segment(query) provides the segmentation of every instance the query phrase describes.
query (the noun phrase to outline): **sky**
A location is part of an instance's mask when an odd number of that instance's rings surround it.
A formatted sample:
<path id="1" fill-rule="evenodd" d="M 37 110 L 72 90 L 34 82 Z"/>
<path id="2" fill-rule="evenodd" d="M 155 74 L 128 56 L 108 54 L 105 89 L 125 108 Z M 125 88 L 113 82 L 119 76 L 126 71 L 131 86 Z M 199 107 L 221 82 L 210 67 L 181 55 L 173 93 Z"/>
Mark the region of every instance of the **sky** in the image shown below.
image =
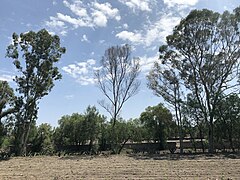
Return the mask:
<path id="1" fill-rule="evenodd" d="M 158 58 L 158 48 L 165 43 L 165 37 L 171 33 L 173 28 L 193 9 L 201 9 L 206 8 L 214 11 L 221 12 L 227 10 L 231 11 L 238 6 L 240 6 L 239 0 L 96 0 L 92 1 L 86 0 L 0 0 L 0 80 L 7 80 L 12 88 L 15 85 L 12 79 L 17 74 L 11 60 L 5 57 L 7 47 L 11 42 L 11 37 L 14 32 L 18 34 L 30 31 L 38 31 L 44 28 L 51 33 L 59 36 L 61 40 L 61 46 L 66 47 L 66 54 L 63 55 L 57 66 L 63 77 L 62 80 L 55 82 L 55 85 L 51 92 L 40 101 L 37 124 L 45 123 L 49 123 L 53 126 L 57 126 L 60 118 L 64 115 L 70 115 L 73 113 L 83 113 L 89 105 L 96 106 L 100 113 L 108 117 L 108 114 L 97 102 L 105 98 L 96 85 L 96 81 L 94 77 L 94 71 L 100 66 L 99 63 L 106 49 L 112 46 L 127 44 L 131 45 L 132 49 L 132 57 L 140 57 L 141 73 L 139 77 L 141 84 L 138 94 L 128 100 L 125 104 L 121 112 L 122 119 L 138 118 L 143 111 L 149 106 L 154 106 L 160 103 L 164 103 L 160 97 L 155 96 L 151 90 L 147 88 L 146 76 L 150 70 L 153 64 Z"/>

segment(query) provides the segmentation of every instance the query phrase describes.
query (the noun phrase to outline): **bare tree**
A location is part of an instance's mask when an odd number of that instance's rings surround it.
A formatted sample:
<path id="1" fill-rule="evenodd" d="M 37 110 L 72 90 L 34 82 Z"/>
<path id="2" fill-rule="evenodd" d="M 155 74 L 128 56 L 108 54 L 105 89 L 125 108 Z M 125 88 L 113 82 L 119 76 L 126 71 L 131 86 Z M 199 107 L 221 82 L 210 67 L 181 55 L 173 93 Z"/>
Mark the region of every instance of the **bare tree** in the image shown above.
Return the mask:
<path id="1" fill-rule="evenodd" d="M 140 81 L 137 78 L 139 74 L 140 70 L 139 58 L 131 58 L 131 48 L 128 44 L 123 46 L 113 46 L 106 50 L 104 55 L 101 61 L 101 68 L 96 72 L 96 76 L 99 88 L 109 102 L 102 100 L 98 103 L 111 115 L 112 121 L 112 127 L 114 128 L 116 122 L 121 110 L 123 106 L 126 101 L 137 93 L 140 85 Z"/>

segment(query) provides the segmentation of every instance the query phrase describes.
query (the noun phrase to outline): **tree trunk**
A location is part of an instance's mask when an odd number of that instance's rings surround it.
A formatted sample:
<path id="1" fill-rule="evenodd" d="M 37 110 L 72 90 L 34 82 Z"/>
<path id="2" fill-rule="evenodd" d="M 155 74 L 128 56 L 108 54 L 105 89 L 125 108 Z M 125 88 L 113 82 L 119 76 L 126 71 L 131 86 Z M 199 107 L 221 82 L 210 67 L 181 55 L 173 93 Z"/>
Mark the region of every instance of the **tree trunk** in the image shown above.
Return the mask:
<path id="1" fill-rule="evenodd" d="M 229 136 L 230 148 L 231 148 L 234 153 L 235 151 L 233 143 L 232 134 L 232 133 L 229 132 Z"/>
<path id="2" fill-rule="evenodd" d="M 180 149 L 180 154 L 183 154 L 183 132 L 181 123 L 180 122 L 179 129 L 179 135 Z"/>
<path id="3" fill-rule="evenodd" d="M 201 141 L 202 150 L 203 154 L 205 152 L 205 148 L 203 140 L 203 134 L 201 128 L 199 129 L 200 133 L 200 137 Z"/>
<path id="4" fill-rule="evenodd" d="M 210 153 L 214 153 L 214 147 L 213 132 L 213 118 L 210 118 L 209 127 L 209 135 L 208 133 L 209 137 L 209 143 L 208 152 Z"/>
<path id="5" fill-rule="evenodd" d="M 27 143 L 30 131 L 31 125 L 31 121 L 27 123 L 26 122 L 27 130 L 25 133 L 26 133 L 24 139 L 25 137 L 24 142 L 24 149 L 23 147 L 24 151 L 24 155 L 28 154 L 27 153 Z"/>
<path id="6" fill-rule="evenodd" d="M 190 140 L 194 149 L 195 153 L 197 152 L 197 149 L 194 136 L 192 132 L 191 133 L 191 129 L 189 133 L 190 133 Z"/>
<path id="7" fill-rule="evenodd" d="M 16 155 L 19 156 L 26 156 L 27 150 L 27 142 L 30 130 L 31 123 L 24 123 L 23 125 L 18 127 L 17 137 L 15 138 L 17 138 L 16 147 Z"/>
<path id="8" fill-rule="evenodd" d="M 93 141 L 94 140 L 90 139 L 89 148 L 89 153 L 91 154 L 95 153 L 93 154 L 96 154 L 96 152 L 93 152 Z"/>
<path id="9" fill-rule="evenodd" d="M 111 143 L 110 141 L 111 149 L 113 154 L 117 154 L 117 137 L 115 131 L 115 126 L 116 125 L 112 126 L 111 133 Z"/>
<path id="10" fill-rule="evenodd" d="M 125 143 L 122 143 L 118 151 L 118 154 L 120 154 L 123 148 L 126 143 L 130 138 L 131 137 L 127 138 L 124 142 Z"/>

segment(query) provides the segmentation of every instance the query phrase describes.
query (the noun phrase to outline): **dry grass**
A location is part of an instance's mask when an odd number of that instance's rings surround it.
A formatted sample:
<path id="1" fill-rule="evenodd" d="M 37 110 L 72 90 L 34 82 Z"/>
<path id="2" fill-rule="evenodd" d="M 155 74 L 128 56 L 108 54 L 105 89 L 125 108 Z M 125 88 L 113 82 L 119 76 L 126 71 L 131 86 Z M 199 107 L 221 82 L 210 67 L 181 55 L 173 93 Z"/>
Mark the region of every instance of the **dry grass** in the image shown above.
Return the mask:
<path id="1" fill-rule="evenodd" d="M 210 157 L 202 155 L 189 156 L 180 157 L 176 155 L 174 156 L 169 155 L 147 156 L 138 156 L 116 155 L 107 157 L 101 156 L 96 157 L 84 156 L 75 156 L 55 157 L 57 156 L 49 157 L 40 156 L 38 157 L 18 157 L 5 161 L 0 161 L 0 179 L 55 179 L 53 180 L 62 179 L 240 179 L 240 159 L 237 157 L 236 159 L 226 158 L 225 156 L 221 155 Z"/>

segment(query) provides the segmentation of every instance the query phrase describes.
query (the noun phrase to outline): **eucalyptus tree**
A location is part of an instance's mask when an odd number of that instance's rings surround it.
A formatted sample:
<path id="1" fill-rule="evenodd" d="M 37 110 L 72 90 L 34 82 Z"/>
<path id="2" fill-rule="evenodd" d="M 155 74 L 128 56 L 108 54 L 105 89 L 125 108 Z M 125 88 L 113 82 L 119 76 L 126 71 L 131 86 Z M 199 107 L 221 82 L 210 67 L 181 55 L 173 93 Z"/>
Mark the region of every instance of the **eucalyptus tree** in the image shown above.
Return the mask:
<path id="1" fill-rule="evenodd" d="M 171 68 L 171 64 L 168 63 L 168 61 L 165 61 L 165 58 L 169 59 L 173 59 L 175 58 L 174 54 L 169 53 L 164 56 L 162 54 L 160 57 L 161 61 L 159 62 L 155 62 L 154 65 L 149 73 L 147 77 L 148 82 L 148 86 L 154 93 L 156 95 L 163 98 L 165 100 L 175 113 L 175 117 L 178 127 L 178 132 L 180 143 L 180 152 L 182 155 L 183 151 L 182 145 L 183 139 L 183 121 L 182 108 L 184 99 L 183 86 L 177 70 Z M 162 46 L 160 50 L 161 51 L 166 46 Z"/>
<path id="2" fill-rule="evenodd" d="M 13 63 L 15 67 L 18 72 L 16 77 L 14 79 L 17 85 L 17 89 L 16 90 L 19 94 L 16 105 L 19 109 L 16 115 L 16 129 L 17 137 L 16 142 L 17 150 L 17 154 L 22 155 L 26 153 L 26 146 L 29 133 L 31 126 L 37 119 L 38 105 L 39 100 L 48 94 L 52 89 L 54 85 L 54 81 L 61 79 L 61 75 L 58 70 L 58 67 L 54 65 L 59 61 L 61 57 L 65 52 L 65 48 L 60 46 L 60 38 L 56 35 L 50 35 L 47 30 L 43 29 L 35 33 L 32 31 L 18 35 L 15 33 L 13 34 L 12 39 L 13 43 L 8 46 L 6 56 L 13 59 Z"/>
<path id="3" fill-rule="evenodd" d="M 187 17 L 181 20 L 181 22 L 173 29 L 173 33 L 167 37 L 167 45 L 160 46 L 160 57 L 164 57 L 163 60 L 171 64 L 171 68 L 177 70 L 187 89 L 189 91 L 195 96 L 203 117 L 208 126 L 209 152 L 213 152 L 214 150 L 213 131 L 217 104 L 219 103 L 221 94 L 234 91 L 239 84 L 237 77 L 239 76 L 240 38 L 240 20 L 239 16 L 240 12 L 240 8 L 236 8 L 232 13 L 226 11 L 221 14 L 206 9 L 200 10 L 192 10 Z"/>

